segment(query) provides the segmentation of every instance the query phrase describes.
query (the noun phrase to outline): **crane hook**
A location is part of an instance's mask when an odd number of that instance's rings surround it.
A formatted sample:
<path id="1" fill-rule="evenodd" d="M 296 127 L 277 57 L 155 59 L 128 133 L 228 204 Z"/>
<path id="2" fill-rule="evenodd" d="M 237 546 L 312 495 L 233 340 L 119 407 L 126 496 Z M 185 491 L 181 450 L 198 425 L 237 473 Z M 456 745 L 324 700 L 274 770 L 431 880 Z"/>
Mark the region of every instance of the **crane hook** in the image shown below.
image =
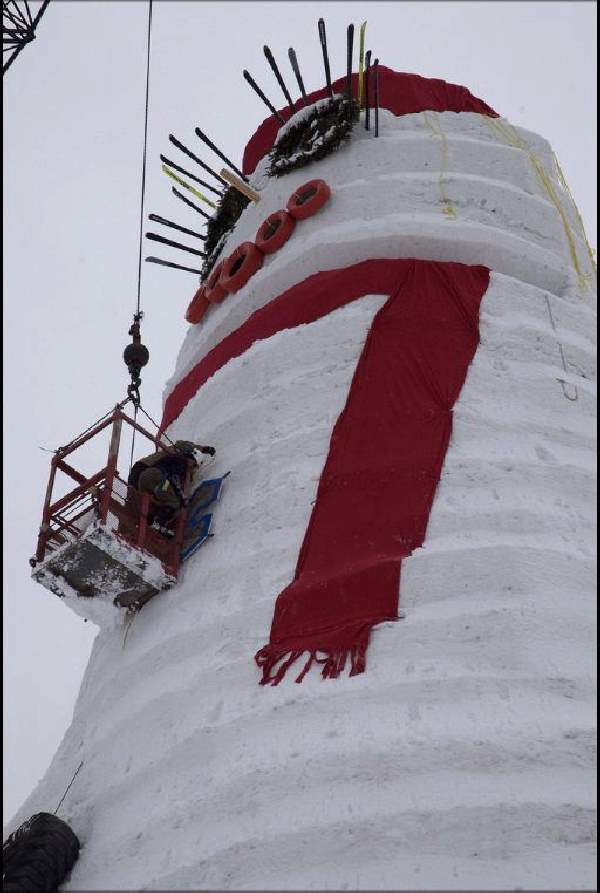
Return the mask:
<path id="1" fill-rule="evenodd" d="M 144 313 L 140 311 L 134 314 L 133 322 L 128 332 L 132 337 L 132 342 L 126 346 L 123 354 L 123 358 L 131 378 L 131 384 L 128 386 L 127 391 L 129 397 L 136 408 L 140 406 L 140 399 L 139 388 L 141 384 L 141 379 L 140 375 L 141 369 L 149 362 L 149 352 L 145 345 L 141 344 L 140 323 Z"/>

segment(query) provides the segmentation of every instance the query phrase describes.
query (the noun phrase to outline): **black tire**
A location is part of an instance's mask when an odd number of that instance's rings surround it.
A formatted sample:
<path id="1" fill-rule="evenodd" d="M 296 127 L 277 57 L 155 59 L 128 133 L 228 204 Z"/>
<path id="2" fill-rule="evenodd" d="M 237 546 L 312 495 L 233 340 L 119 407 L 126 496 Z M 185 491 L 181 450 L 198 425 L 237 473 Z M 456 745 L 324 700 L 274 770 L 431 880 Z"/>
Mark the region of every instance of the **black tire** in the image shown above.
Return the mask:
<path id="1" fill-rule="evenodd" d="M 37 813 L 30 818 L 8 837 L 3 846 L 3 893 L 54 893 L 70 872 L 79 854 L 80 843 L 77 837 L 68 825 L 54 815 L 46 813 Z"/>

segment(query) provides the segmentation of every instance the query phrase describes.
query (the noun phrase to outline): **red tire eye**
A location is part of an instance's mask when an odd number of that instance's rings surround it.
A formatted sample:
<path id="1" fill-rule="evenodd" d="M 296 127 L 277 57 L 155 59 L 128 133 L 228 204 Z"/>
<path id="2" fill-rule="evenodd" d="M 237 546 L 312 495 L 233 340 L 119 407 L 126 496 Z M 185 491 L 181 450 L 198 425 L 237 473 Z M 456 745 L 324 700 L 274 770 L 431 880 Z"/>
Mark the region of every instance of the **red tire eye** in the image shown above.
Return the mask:
<path id="1" fill-rule="evenodd" d="M 224 259 L 215 266 L 207 280 L 205 297 L 209 303 L 219 303 L 225 298 L 227 293 L 220 283 L 220 275 L 225 262 Z"/>
<path id="2" fill-rule="evenodd" d="M 196 292 L 189 305 L 186 312 L 185 317 L 188 322 L 192 324 L 196 324 L 200 322 L 210 305 L 206 297 L 206 285 L 202 284 Z"/>
<path id="3" fill-rule="evenodd" d="M 316 179 L 307 182 L 298 188 L 290 197 L 287 203 L 287 209 L 292 216 L 297 220 L 303 220 L 315 214 L 329 200 L 331 193 L 330 187 L 324 180 Z"/>
<path id="4" fill-rule="evenodd" d="M 231 294 L 243 287 L 262 265 L 264 256 L 254 243 L 248 241 L 243 243 L 223 262 L 218 285 L 222 287 L 226 293 Z"/>
<path id="5" fill-rule="evenodd" d="M 304 191 L 299 194 L 296 201 L 297 206 L 300 206 L 306 203 L 306 201 L 316 194 L 317 191 L 315 187 Z"/>
<path id="6" fill-rule="evenodd" d="M 268 217 L 262 224 L 256 234 L 255 243 L 258 249 L 264 254 L 273 254 L 285 244 L 294 230 L 296 221 L 287 211 L 282 209 L 275 212 Z"/>

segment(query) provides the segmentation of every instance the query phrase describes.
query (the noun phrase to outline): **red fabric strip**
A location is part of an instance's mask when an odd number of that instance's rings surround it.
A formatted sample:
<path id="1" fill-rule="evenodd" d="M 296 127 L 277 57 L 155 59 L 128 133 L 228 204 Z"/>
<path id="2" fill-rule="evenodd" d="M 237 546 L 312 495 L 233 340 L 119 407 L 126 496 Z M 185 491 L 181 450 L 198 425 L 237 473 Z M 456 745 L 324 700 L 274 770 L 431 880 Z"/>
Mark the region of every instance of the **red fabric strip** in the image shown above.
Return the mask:
<path id="1" fill-rule="evenodd" d="M 352 675 L 363 671 L 370 630 L 376 623 L 397 618 L 401 559 L 423 543 L 430 511 L 452 430 L 452 411 L 478 343 L 479 303 L 489 284 L 489 272 L 485 267 L 413 260 L 405 262 L 399 273 L 400 283 L 373 322 L 351 384 L 346 404 L 333 430 L 327 460 L 319 482 L 316 500 L 298 560 L 294 580 L 277 598 L 269 643 L 255 655 L 262 672 L 261 684 L 279 684 L 287 669 L 306 651 L 310 658 L 296 681 L 300 682 L 314 660 L 323 663 L 323 677 L 337 677 L 350 657 Z"/>
<path id="2" fill-rule="evenodd" d="M 472 95 L 468 89 L 463 86 L 451 84 L 441 79 L 425 78 L 415 74 L 397 72 L 379 64 L 379 105 L 397 116 L 429 110 L 435 111 L 472 112 L 483 114 L 492 117 L 499 117 L 497 113 L 482 100 Z M 280 125 L 276 117 L 272 116 L 263 121 L 246 146 L 243 158 L 242 170 L 247 176 L 254 171 L 260 159 L 270 151 L 274 144 Z M 324 87 L 307 95 L 307 103 L 310 104 L 328 96 L 328 89 Z M 343 93 L 346 88 L 346 80 L 345 76 L 332 83 L 334 92 Z M 291 116 L 290 108 L 287 106 L 279 110 L 280 115 L 287 121 Z M 354 96 L 357 94 L 357 72 L 352 75 Z"/>
<path id="3" fill-rule="evenodd" d="M 309 655 L 296 681 L 301 681 L 314 662 L 321 664 L 324 677 L 337 677 L 349 660 L 351 675 L 362 672 L 366 664 L 366 651 L 372 626 L 397 615 L 401 559 L 422 544 L 451 431 L 452 411 L 477 346 L 479 304 L 490 282 L 487 267 L 428 261 L 379 259 L 313 275 L 265 305 L 205 356 L 175 388 L 166 402 L 161 430 L 169 426 L 202 384 L 229 360 L 244 353 L 255 341 L 300 324 L 310 322 L 368 293 L 392 295 L 375 317 L 356 368 L 345 407 L 334 428 L 313 511 L 299 556 L 294 580 L 277 598 L 269 643 L 255 657 L 263 672 L 261 683 L 277 684 L 303 653 Z"/>
<path id="4" fill-rule="evenodd" d="M 316 273 L 286 291 L 253 314 L 248 320 L 211 350 L 174 388 L 165 402 L 161 430 L 165 430 L 178 416 L 203 383 L 231 359 L 242 354 L 257 340 L 270 337 L 283 329 L 314 321 L 343 305 L 367 294 L 390 294 L 404 265 L 411 262 L 404 259 L 376 259 L 361 262 L 346 268 Z"/>

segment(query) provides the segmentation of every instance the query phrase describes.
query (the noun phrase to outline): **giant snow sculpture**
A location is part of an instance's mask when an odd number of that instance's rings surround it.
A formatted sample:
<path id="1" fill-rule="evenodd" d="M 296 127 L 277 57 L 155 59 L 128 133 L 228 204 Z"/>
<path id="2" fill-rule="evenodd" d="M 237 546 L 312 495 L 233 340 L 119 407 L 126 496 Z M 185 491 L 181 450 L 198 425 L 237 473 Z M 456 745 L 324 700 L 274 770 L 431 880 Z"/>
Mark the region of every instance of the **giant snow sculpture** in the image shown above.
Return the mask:
<path id="1" fill-rule="evenodd" d="M 547 141 L 504 120 L 463 88 L 380 69 L 379 136 L 364 128 L 364 111 L 335 150 L 278 176 L 274 166 L 279 121 L 268 119 L 247 146 L 244 172 L 261 199 L 245 205 L 204 272 L 206 280 L 310 179 L 322 179 L 330 187 L 331 198 L 260 265 L 239 289 L 209 305 L 188 332 L 165 392 L 164 428 L 171 438 L 209 439 L 232 478 L 212 539 L 184 567 L 177 585 L 144 606 L 124 646 L 120 628 L 99 631 L 71 724 L 48 772 L 13 822 L 52 803 L 81 759 L 85 764 L 63 808 L 83 847 L 70 883 L 71 889 L 431 889 L 585 887 L 592 883 L 593 421 L 595 278 L 581 222 Z M 313 103 L 328 111 L 322 91 L 309 97 L 297 120 L 310 118 Z"/>

